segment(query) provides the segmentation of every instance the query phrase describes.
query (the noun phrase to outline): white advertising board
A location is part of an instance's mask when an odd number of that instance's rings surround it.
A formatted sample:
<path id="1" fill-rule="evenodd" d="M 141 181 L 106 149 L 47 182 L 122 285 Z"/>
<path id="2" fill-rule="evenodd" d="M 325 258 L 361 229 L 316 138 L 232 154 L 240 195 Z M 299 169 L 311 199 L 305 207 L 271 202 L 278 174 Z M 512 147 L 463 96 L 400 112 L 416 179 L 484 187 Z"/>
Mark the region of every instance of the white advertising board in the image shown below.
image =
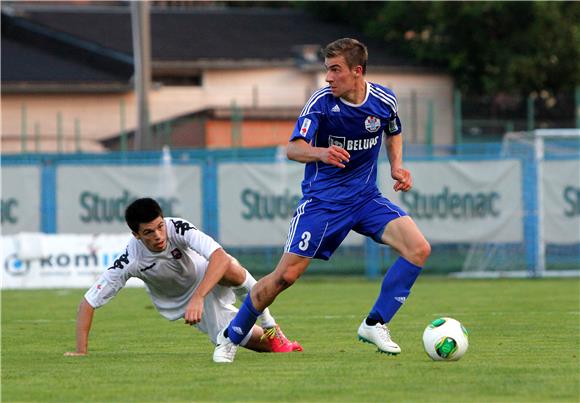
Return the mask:
<path id="1" fill-rule="evenodd" d="M 392 180 L 386 163 L 379 165 L 379 180 L 381 191 L 389 198 L 410 213 L 431 242 L 474 242 L 490 240 L 497 242 L 520 242 L 522 238 L 522 215 L 521 166 L 517 160 L 503 161 L 463 162 L 454 161 L 412 162 L 405 165 L 413 174 L 415 184 L 413 190 L 403 194 L 392 190 Z M 288 223 L 301 196 L 300 188 L 303 172 L 303 164 L 281 162 L 273 164 L 221 164 L 218 171 L 219 185 L 219 217 L 220 239 L 223 244 L 232 246 L 273 245 L 282 245 L 286 239 Z M 355 234 L 348 242 L 356 244 L 362 242 L 362 237 Z"/>
<path id="2" fill-rule="evenodd" d="M 543 178 L 542 182 L 543 190 L 544 222 L 544 239 L 546 243 L 563 244 L 571 244 L 580 243 L 580 161 L 545 161 L 543 167 Z"/>
<path id="3" fill-rule="evenodd" d="M 95 235 L 81 234 L 49 235 L 38 233 L 25 233 L 9 236 L 1 236 L 2 289 L 49 288 L 89 288 L 96 280 L 114 261 L 124 250 L 131 236 L 127 232 L 123 235 Z M 130 279 L 127 286 L 138 286 L 144 284 L 138 279 Z"/>
<path id="4" fill-rule="evenodd" d="M 1 170 L 1 225 L 3 234 L 15 234 L 23 231 L 36 232 L 41 230 L 40 198 L 40 168 L 36 166 L 3 166 Z"/>
<path id="5" fill-rule="evenodd" d="M 62 233 L 126 233 L 128 229 L 124 220 L 124 210 L 131 201 L 139 197 L 153 197 L 159 202 L 166 216 L 178 216 L 188 219 L 195 225 L 203 229 L 202 216 L 202 199 L 201 170 L 199 166 L 191 165 L 184 166 L 118 165 L 100 165 L 96 166 L 84 165 L 73 166 L 64 165 L 57 168 L 57 232 Z"/>
<path id="6" fill-rule="evenodd" d="M 427 238 L 431 243 L 462 242 L 521 242 L 523 234 L 522 212 L 521 169 L 520 161 L 511 160 L 479 162 L 449 161 L 408 162 L 404 166 L 410 170 L 414 181 L 413 189 L 405 193 L 392 191 L 393 182 L 390 175 L 390 168 L 387 163 L 379 164 L 379 186 L 384 195 L 401 207 L 411 215 Z"/>

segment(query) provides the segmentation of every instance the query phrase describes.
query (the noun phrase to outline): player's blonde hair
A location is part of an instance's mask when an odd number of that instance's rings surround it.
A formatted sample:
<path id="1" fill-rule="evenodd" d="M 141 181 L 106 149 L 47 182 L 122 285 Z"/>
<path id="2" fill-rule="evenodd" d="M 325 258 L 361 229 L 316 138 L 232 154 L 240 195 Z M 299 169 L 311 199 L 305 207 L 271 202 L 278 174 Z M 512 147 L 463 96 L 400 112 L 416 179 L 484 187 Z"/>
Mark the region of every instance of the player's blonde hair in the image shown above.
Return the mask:
<path id="1" fill-rule="evenodd" d="M 323 50 L 323 56 L 326 58 L 330 58 L 342 55 L 345 59 L 348 66 L 351 69 L 359 65 L 362 67 L 363 74 L 365 74 L 368 60 L 368 51 L 366 46 L 358 40 L 350 38 L 341 38 L 327 45 Z"/>

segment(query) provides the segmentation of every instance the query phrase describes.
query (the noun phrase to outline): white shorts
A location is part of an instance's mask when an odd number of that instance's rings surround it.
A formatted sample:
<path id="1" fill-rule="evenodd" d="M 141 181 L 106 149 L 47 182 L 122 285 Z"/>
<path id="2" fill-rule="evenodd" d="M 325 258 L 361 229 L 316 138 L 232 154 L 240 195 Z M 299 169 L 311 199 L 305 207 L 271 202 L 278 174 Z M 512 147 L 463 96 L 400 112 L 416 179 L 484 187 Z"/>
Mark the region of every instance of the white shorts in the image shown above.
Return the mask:
<path id="1" fill-rule="evenodd" d="M 212 342 L 216 344 L 217 340 L 217 336 L 220 331 L 224 329 L 235 316 L 238 311 L 236 307 L 232 305 L 229 301 L 235 300 L 235 296 L 231 288 L 222 286 L 218 284 L 212 290 L 204 299 L 204 309 L 201 322 L 195 325 L 200 331 L 207 334 Z"/>

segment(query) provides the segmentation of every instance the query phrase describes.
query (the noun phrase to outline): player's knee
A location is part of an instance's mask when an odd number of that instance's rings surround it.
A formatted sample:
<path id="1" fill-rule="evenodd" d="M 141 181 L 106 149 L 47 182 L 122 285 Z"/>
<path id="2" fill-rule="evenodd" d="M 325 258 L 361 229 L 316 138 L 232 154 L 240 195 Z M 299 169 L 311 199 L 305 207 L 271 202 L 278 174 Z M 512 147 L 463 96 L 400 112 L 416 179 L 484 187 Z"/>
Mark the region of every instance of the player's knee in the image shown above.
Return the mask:
<path id="1" fill-rule="evenodd" d="M 430 255 L 431 253 L 431 245 L 425 240 L 421 242 L 415 247 L 414 254 L 415 259 L 418 265 L 422 267 Z"/>
<path id="2" fill-rule="evenodd" d="M 229 259 L 227 263 L 227 267 L 224 276 L 224 280 L 225 280 L 223 285 L 233 285 L 235 286 L 243 284 L 246 278 L 246 271 L 237 260 L 233 256 L 228 255 Z"/>

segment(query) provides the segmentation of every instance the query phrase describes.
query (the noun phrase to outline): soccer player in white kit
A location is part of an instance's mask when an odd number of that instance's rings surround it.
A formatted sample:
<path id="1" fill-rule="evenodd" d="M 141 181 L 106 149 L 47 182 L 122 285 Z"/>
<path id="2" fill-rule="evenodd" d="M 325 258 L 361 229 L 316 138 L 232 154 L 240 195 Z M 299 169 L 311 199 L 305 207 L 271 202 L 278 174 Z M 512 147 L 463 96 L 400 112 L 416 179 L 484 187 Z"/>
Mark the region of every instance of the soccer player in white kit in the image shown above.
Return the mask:
<path id="1" fill-rule="evenodd" d="M 86 293 L 80 303 L 77 318 L 77 351 L 65 352 L 66 356 L 86 355 L 88 351 L 88 339 L 95 309 L 109 302 L 125 285 L 129 278 L 134 277 L 142 280 L 157 311 L 168 320 L 184 319 L 186 323 L 193 325 L 208 336 L 215 345 L 218 332 L 225 327 L 238 311 L 233 305 L 237 297 L 243 300 L 256 282 L 250 273 L 234 258 L 225 252 L 217 242 L 184 219 L 165 217 L 158 203 L 149 197 L 135 200 L 125 211 L 125 219 L 134 236 L 125 250 Z M 255 326 L 241 344 L 248 349 L 263 352 L 280 352 L 303 351 L 298 341 L 290 342 L 284 335 L 267 309 L 260 317 L 261 327 Z"/>

